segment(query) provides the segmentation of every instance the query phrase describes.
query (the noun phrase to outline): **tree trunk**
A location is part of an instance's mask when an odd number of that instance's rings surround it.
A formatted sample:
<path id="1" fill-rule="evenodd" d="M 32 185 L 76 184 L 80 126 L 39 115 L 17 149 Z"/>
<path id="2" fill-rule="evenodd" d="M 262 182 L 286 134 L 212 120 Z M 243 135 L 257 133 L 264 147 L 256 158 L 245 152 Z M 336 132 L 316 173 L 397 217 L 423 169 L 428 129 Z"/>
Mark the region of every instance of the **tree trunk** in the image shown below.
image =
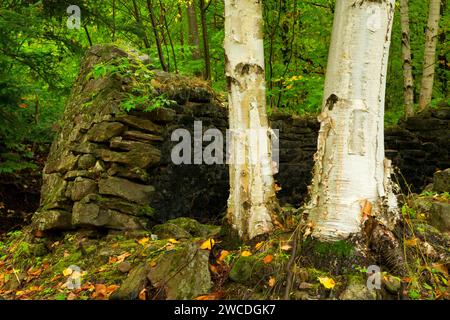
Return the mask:
<path id="1" fill-rule="evenodd" d="M 202 27 L 203 47 L 204 55 L 203 53 L 205 64 L 205 70 L 204 79 L 208 81 L 212 80 L 211 79 L 211 65 L 210 58 L 209 45 L 207 29 L 206 16 L 206 11 L 207 9 L 205 5 L 205 1 L 204 0 L 200 0 L 201 20 Z"/>
<path id="2" fill-rule="evenodd" d="M 180 30 L 180 37 L 181 53 L 185 54 L 184 53 L 184 33 L 183 16 L 182 9 L 180 4 L 177 5 L 177 6 L 179 18 Z"/>
<path id="3" fill-rule="evenodd" d="M 132 3 L 133 3 L 133 7 L 135 19 L 138 25 L 141 29 L 143 33 L 143 40 L 145 48 L 149 49 L 150 48 L 150 44 L 146 35 L 141 19 L 139 9 L 137 5 L 136 0 L 133 0 Z"/>
<path id="4" fill-rule="evenodd" d="M 404 87 L 404 93 L 405 113 L 406 117 L 414 116 L 414 110 L 413 106 L 414 100 L 413 86 L 412 65 L 411 55 L 410 40 L 409 15 L 408 0 L 400 0 L 401 27 L 402 31 L 402 47 L 403 65 Z"/>
<path id="5" fill-rule="evenodd" d="M 377 216 L 396 209 L 396 200 L 390 184 L 390 162 L 384 158 L 384 106 L 387 68 L 395 0 L 378 1 L 358 0 L 337 0 L 335 11 L 331 44 L 329 52 L 322 111 L 319 117 L 321 125 L 318 141 L 318 150 L 315 156 L 314 174 L 309 207 L 309 217 L 313 230 L 312 235 L 322 241 L 335 241 L 348 238 L 351 234 L 360 233 L 362 224 L 368 215 Z M 384 204 L 390 209 L 382 211 Z"/>
<path id="6" fill-rule="evenodd" d="M 200 59 L 201 56 L 200 51 L 200 44 L 198 27 L 197 18 L 195 7 L 193 1 L 187 4 L 188 31 L 188 42 L 191 47 L 193 47 L 193 51 L 192 54 L 193 59 Z"/>
<path id="7" fill-rule="evenodd" d="M 434 78 L 436 49 L 440 15 L 440 0 L 430 0 L 429 9 L 429 13 L 426 33 L 425 38 L 425 47 L 423 65 L 423 71 L 419 104 L 419 109 L 423 110 L 431 103 Z"/>
<path id="8" fill-rule="evenodd" d="M 162 49 L 161 41 L 158 34 L 157 25 L 153 9 L 153 5 L 151 0 L 147 0 L 147 6 L 149 13 L 151 21 L 153 32 L 154 32 L 155 40 L 157 47 L 158 55 L 162 69 L 165 71 L 168 71 L 168 68 L 165 62 L 164 55 Z"/>
<path id="9" fill-rule="evenodd" d="M 263 33 L 262 6 L 260 1 L 248 0 L 225 0 L 225 39 L 224 43 L 226 67 L 226 74 L 228 85 L 229 116 L 231 133 L 230 150 L 230 196 L 228 202 L 228 208 L 227 217 L 230 224 L 244 240 L 251 239 L 258 235 L 269 232 L 273 229 L 272 214 L 278 207 L 274 186 L 271 155 L 271 145 L 268 133 L 268 122 L 266 110 Z"/>
<path id="10" fill-rule="evenodd" d="M 165 29 L 167 33 L 168 38 L 174 63 L 175 73 L 178 73 L 177 59 L 176 56 L 174 46 L 170 32 L 168 24 L 166 15 L 166 11 L 163 4 L 161 0 L 159 0 L 160 8 L 161 12 L 161 16 L 164 24 L 163 24 Z"/>

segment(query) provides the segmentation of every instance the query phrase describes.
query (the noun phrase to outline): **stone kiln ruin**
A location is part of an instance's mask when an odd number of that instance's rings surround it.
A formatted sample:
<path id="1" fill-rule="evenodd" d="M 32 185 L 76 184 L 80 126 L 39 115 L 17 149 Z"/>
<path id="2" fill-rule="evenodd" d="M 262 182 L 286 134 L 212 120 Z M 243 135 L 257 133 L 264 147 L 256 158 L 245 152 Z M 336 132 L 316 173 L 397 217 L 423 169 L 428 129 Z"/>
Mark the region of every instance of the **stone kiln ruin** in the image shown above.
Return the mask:
<path id="1" fill-rule="evenodd" d="M 109 74 L 96 78 L 91 74 L 95 66 L 126 57 L 135 65 L 142 64 L 135 55 L 112 46 L 94 46 L 87 53 L 81 65 L 81 70 L 66 106 L 61 129 L 52 146 L 43 174 L 43 183 L 40 207 L 33 218 L 34 227 L 43 230 L 94 227 L 120 230 L 145 228 L 150 225 L 181 216 L 192 217 L 203 222 L 218 220 L 225 211 L 228 194 L 228 170 L 226 165 L 174 165 L 170 159 L 172 147 L 179 142 L 171 142 L 172 131 L 181 127 L 193 132 L 194 121 L 202 121 L 203 131 L 215 127 L 224 133 L 228 125 L 227 109 L 217 102 L 212 91 L 202 82 L 154 70 L 152 79 L 140 79 L 143 83 L 148 83 L 155 97 L 163 95 L 164 99 L 176 101 L 169 108 L 161 107 L 149 112 L 135 110 L 126 113 L 120 105 L 136 84 L 133 77 L 121 74 Z M 448 153 L 450 149 L 450 108 L 442 108 L 410 119 L 398 127 L 387 129 L 385 135 L 386 153 L 401 170 L 408 183 L 412 183 L 418 190 L 430 182 L 435 170 L 450 167 L 450 159 Z M 271 126 L 280 130 L 280 159 L 279 172 L 275 177 L 282 189 L 278 194 L 281 204 L 299 205 L 303 200 L 310 180 L 319 126 L 316 119 L 277 113 L 270 116 Z"/>

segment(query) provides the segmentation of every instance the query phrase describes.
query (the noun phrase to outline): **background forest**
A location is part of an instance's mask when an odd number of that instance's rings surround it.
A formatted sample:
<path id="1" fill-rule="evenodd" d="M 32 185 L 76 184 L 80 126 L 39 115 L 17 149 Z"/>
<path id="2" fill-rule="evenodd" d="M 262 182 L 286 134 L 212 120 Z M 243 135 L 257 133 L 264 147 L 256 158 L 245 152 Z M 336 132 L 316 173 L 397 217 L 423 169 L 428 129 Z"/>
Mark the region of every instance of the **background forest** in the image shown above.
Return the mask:
<path id="1" fill-rule="evenodd" d="M 102 43 L 114 43 L 126 48 L 136 48 L 149 55 L 154 66 L 171 72 L 202 77 L 210 81 L 212 87 L 225 98 L 224 53 L 223 49 L 224 27 L 224 1 L 212 0 L 135 0 L 131 1 L 111 0 L 99 2 L 95 1 L 74 1 L 70 3 L 81 7 L 81 29 L 69 29 L 67 25 L 67 12 L 68 2 L 55 0 L 32 1 L 3 0 L 0 6 L 0 173 L 8 173 L 34 166 L 35 155 L 44 153 L 52 139 L 71 87 L 78 71 L 79 62 L 85 50 L 92 45 Z M 321 107 L 327 55 L 333 22 L 334 0 L 271 0 L 264 3 L 266 75 L 269 113 L 274 110 L 291 113 L 316 113 Z M 394 124 L 404 116 L 401 34 L 399 1 L 397 2 L 388 72 L 386 103 L 386 125 Z M 410 30 L 415 103 L 419 98 L 428 8 L 428 2 L 421 0 L 409 0 Z M 449 97 L 448 87 L 450 68 L 450 55 L 448 43 L 449 20 L 448 1 L 443 0 L 437 49 L 437 62 L 431 107 L 436 107 L 441 103 L 448 103 Z"/>

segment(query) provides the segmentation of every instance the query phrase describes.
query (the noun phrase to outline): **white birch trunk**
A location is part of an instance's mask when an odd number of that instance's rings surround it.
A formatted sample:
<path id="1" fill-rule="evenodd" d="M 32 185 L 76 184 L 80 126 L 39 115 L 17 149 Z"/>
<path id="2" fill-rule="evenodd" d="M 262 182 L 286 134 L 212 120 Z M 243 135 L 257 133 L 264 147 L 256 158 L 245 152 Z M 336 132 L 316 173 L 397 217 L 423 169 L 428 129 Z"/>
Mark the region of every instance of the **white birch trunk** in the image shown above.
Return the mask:
<path id="1" fill-rule="evenodd" d="M 408 0 L 400 0 L 401 27 L 402 33 L 402 47 L 403 67 L 404 89 L 404 93 L 405 113 L 407 117 L 413 116 L 414 112 L 413 103 L 414 103 L 413 86 L 412 66 L 411 59 L 410 37 L 409 16 L 409 7 Z"/>
<path id="2" fill-rule="evenodd" d="M 277 206 L 271 162 L 271 146 L 268 134 L 268 122 L 266 110 L 263 32 L 262 7 L 261 1 L 249 0 L 225 0 L 225 40 L 224 44 L 226 59 L 226 73 L 228 84 L 229 117 L 230 127 L 232 131 L 230 146 L 230 193 L 227 216 L 229 222 L 242 239 L 250 239 L 258 235 L 272 231 L 273 226 L 271 216 L 273 209 Z"/>
<path id="3" fill-rule="evenodd" d="M 319 117 L 321 124 L 318 141 L 318 150 L 315 156 L 315 164 L 313 182 L 311 190 L 310 219 L 313 230 L 312 235 L 322 241 L 334 241 L 346 238 L 350 235 L 361 231 L 361 227 L 365 214 L 375 215 L 381 212 L 383 202 L 393 209 L 396 205 L 395 196 L 389 191 L 390 162 L 384 158 L 384 108 L 387 65 L 391 36 L 395 0 L 337 0 L 327 69 L 322 112 Z"/>
<path id="4" fill-rule="evenodd" d="M 429 13 L 426 33 L 425 38 L 425 47 L 423 65 L 423 72 L 421 84 L 421 89 L 419 103 L 419 109 L 424 110 L 429 104 L 431 102 L 434 79 L 435 67 L 437 36 L 439 27 L 440 11 L 440 0 L 430 0 L 429 9 Z"/>

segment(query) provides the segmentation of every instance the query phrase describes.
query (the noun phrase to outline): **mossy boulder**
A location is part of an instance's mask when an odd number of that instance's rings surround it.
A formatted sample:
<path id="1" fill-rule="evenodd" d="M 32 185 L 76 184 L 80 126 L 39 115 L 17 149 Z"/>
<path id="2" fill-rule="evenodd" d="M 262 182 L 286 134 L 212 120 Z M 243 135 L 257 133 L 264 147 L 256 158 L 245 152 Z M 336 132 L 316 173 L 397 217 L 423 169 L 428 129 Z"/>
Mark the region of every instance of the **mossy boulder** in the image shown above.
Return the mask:
<path id="1" fill-rule="evenodd" d="M 154 226 L 152 230 L 154 234 L 158 235 L 160 239 L 171 238 L 182 239 L 194 237 L 203 237 L 201 238 L 212 237 L 218 235 L 220 231 L 220 227 L 218 226 L 208 225 L 202 224 L 195 220 L 188 218 L 182 217 L 167 221 L 166 223 Z"/>
<path id="2" fill-rule="evenodd" d="M 375 289 L 369 289 L 366 283 L 366 278 L 365 280 L 363 276 L 349 276 L 347 286 L 341 294 L 340 293 L 339 299 L 344 300 L 377 300 L 377 294 Z"/>

